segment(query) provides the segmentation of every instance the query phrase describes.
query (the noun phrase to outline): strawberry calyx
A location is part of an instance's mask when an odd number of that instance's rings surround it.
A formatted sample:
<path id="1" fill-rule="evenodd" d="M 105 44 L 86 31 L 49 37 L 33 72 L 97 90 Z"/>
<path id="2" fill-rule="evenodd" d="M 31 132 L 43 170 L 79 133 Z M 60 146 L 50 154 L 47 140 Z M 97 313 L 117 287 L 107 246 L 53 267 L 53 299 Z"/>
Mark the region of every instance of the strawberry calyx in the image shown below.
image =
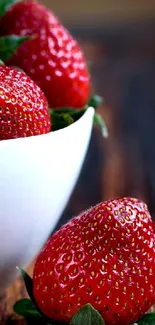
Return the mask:
<path id="1" fill-rule="evenodd" d="M 94 108 L 96 110 L 102 103 L 102 97 L 98 96 L 99 95 L 94 95 L 94 96 L 90 98 L 87 105 L 82 109 L 81 109 L 65 108 L 67 107 L 55 109 L 49 108 L 52 121 L 52 130 L 54 131 L 65 127 L 77 121 L 87 110 L 90 106 Z M 108 131 L 105 123 L 103 119 L 100 114 L 98 114 L 95 110 L 94 119 L 94 124 L 99 126 L 101 130 L 103 137 L 107 138 L 108 136 Z"/>
<path id="2" fill-rule="evenodd" d="M 14 311 L 18 314 L 20 314 L 20 316 L 22 316 L 26 318 L 31 318 L 40 319 L 38 320 L 42 319 L 42 316 L 33 304 L 31 300 L 26 298 L 24 299 L 20 299 L 22 300 L 17 301 L 14 307 Z"/>
<path id="3" fill-rule="evenodd" d="M 134 325 L 154 325 L 155 323 L 155 313 L 148 313 L 142 317 L 138 322 L 133 324 Z"/>
<path id="4" fill-rule="evenodd" d="M 19 0 L 1 0 L 0 3 L 0 17 L 2 17 L 7 11 L 11 6 L 17 2 L 19 2 Z"/>
<path id="5" fill-rule="evenodd" d="M 61 129 L 70 125 L 74 123 L 75 121 L 71 114 L 67 112 L 59 112 L 59 114 L 57 114 L 54 110 L 50 109 L 50 112 L 52 124 L 52 131 L 55 131 Z"/>
<path id="6" fill-rule="evenodd" d="M 23 269 L 19 268 L 18 269 L 24 281 L 27 292 L 30 298 L 30 299 L 24 298 L 26 299 L 21 299 L 15 303 L 14 308 L 15 313 L 23 317 L 29 322 L 33 321 L 33 324 L 38 324 L 38 322 L 42 325 L 105 325 L 105 323 L 102 317 L 98 311 L 90 304 L 88 303 L 79 309 L 76 313 L 72 318 L 69 324 L 65 322 L 53 320 L 54 319 L 50 319 L 41 312 L 36 303 L 34 298 L 33 291 L 33 283 L 31 278 Z M 155 323 L 155 313 L 151 312 L 144 315 L 132 325 L 154 325 Z"/>
<path id="7" fill-rule="evenodd" d="M 33 38 L 33 36 L 24 36 L 10 35 L 8 36 L 0 37 L 0 59 L 5 62 L 6 61 L 10 58 L 12 57 L 12 56 L 21 44 L 26 41 L 34 39 Z"/>
<path id="8" fill-rule="evenodd" d="M 99 312 L 94 308 L 93 308 L 91 304 L 87 304 L 81 308 L 73 317 L 70 323 L 70 325 L 94 325 L 92 324 L 99 325 L 104 325 L 105 323 Z"/>

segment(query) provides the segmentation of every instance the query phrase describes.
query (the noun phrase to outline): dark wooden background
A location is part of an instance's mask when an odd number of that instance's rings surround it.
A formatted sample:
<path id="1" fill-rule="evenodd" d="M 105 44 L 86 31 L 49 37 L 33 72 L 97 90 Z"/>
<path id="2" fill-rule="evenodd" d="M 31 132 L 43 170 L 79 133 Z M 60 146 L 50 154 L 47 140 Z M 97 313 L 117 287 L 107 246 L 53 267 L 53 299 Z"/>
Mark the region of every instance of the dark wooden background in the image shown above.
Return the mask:
<path id="1" fill-rule="evenodd" d="M 88 152 L 79 180 L 68 204 L 57 226 L 57 228 L 72 217 L 81 211 L 103 200 L 126 195 L 138 197 L 146 201 L 154 219 L 155 213 L 155 20 L 149 20 L 119 25 L 110 27 L 95 29 L 90 27 L 88 28 L 74 27 L 71 31 L 80 41 L 87 58 L 91 63 L 91 68 L 92 80 L 94 91 L 104 97 L 105 103 L 99 111 L 105 119 L 109 130 L 109 139 L 103 139 L 98 128 L 94 128 Z M 13 286 L 6 291 L 0 301 L 0 324 L 17 324 L 17 323 L 11 315 L 13 303 L 22 296 L 24 295 L 23 285 L 19 279 Z M 28 270 L 31 275 L 33 271 L 33 263 Z M 24 324 L 21 320 L 18 324 Z"/>
<path id="2" fill-rule="evenodd" d="M 91 63 L 91 71 L 94 88 L 96 92 L 104 97 L 105 103 L 99 111 L 105 119 L 109 129 L 109 140 L 103 139 L 98 129 L 94 128 L 89 149 L 81 174 L 80 178 L 68 205 L 57 227 L 57 228 L 67 220 L 82 210 L 101 201 L 119 196 L 133 196 L 143 199 L 148 205 L 153 217 L 155 214 L 155 21 L 149 20 L 138 23 L 119 26 L 96 31 L 92 30 L 84 30 L 77 28 L 72 31 L 80 40 L 87 58 Z"/>

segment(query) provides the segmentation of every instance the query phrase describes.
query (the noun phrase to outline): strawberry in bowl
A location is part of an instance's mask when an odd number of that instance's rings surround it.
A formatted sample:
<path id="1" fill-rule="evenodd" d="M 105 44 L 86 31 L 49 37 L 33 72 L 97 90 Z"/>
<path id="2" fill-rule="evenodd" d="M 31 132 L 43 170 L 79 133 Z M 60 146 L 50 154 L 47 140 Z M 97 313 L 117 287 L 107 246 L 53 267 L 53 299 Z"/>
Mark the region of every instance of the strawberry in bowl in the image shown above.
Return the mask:
<path id="1" fill-rule="evenodd" d="M 39 87 L 35 84 L 33 80 L 28 77 L 24 72 L 18 70 L 4 65 L 0 65 L 0 140 L 12 139 L 21 137 L 25 137 L 42 134 L 48 133 L 51 129 L 51 123 L 49 110 L 47 101 L 43 93 Z"/>
<path id="2" fill-rule="evenodd" d="M 43 5 L 34 0 L 5 0 L 0 3 L 0 59 L 10 66 L 15 66 L 19 69 L 24 70 L 27 75 L 41 88 L 47 99 L 49 107 L 50 114 L 52 118 L 52 130 L 54 131 L 69 125 L 78 120 L 86 111 L 89 106 L 93 106 L 96 109 L 102 102 L 101 96 L 90 96 L 91 84 L 91 77 L 88 71 L 87 63 L 83 52 L 78 42 L 61 23 L 54 13 Z M 100 115 L 94 113 L 94 123 L 100 125 L 103 136 L 107 137 L 108 133 L 105 124 Z"/>
<path id="3" fill-rule="evenodd" d="M 32 280 L 22 271 L 26 281 L 26 284 L 34 305 L 28 310 L 25 309 L 26 315 L 31 314 L 35 304 L 38 310 L 37 316 L 42 314 L 44 319 L 50 323 L 59 324 L 62 322 L 73 325 L 84 324 L 94 325 L 98 324 L 113 325 L 130 325 L 137 321 L 140 324 L 154 324 L 152 318 L 155 322 L 154 314 L 144 315 L 155 302 L 155 240 L 154 225 L 148 210 L 146 204 L 139 200 L 134 198 L 119 198 L 101 203 L 95 206 L 75 217 L 54 234 L 48 241 L 40 253 L 35 264 L 33 278 Z M 22 315 L 24 302 L 28 306 L 27 301 L 16 302 L 15 310 L 20 314 L 20 306 L 22 305 Z M 150 317 L 152 322 L 148 322 Z"/>
<path id="4" fill-rule="evenodd" d="M 18 66 L 24 70 L 41 88 L 44 92 L 48 100 L 49 104 L 52 108 L 64 107 L 81 108 L 87 103 L 90 93 L 90 76 L 88 72 L 87 65 L 84 55 L 78 43 L 70 34 L 54 14 L 43 5 L 35 1 L 5 1 L 10 3 L 8 9 L 1 19 L 0 24 L 0 35 L 2 36 L 7 35 L 32 36 L 33 40 L 28 40 L 24 42 L 7 62 L 12 65 Z M 10 6 L 11 2 L 16 4 Z"/>

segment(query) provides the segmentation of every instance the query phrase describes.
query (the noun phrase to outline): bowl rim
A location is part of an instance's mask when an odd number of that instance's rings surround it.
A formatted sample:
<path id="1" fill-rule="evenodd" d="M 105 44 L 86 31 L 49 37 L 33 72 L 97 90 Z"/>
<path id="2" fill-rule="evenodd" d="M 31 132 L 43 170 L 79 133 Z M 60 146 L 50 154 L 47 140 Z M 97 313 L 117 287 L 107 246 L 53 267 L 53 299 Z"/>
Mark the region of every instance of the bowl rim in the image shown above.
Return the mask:
<path id="1" fill-rule="evenodd" d="M 82 120 L 87 118 L 87 116 L 91 116 L 89 117 L 93 118 L 95 110 L 94 107 L 90 106 L 89 106 L 81 117 L 76 121 L 70 125 L 63 128 L 55 131 L 51 131 L 47 133 L 38 135 L 34 135 L 27 137 L 21 137 L 12 139 L 8 139 L 0 140 L 0 147 L 5 144 L 6 145 L 7 143 L 7 145 L 19 142 L 20 141 L 24 142 L 22 141 L 28 142 L 33 140 L 37 141 L 37 139 L 42 139 L 46 137 L 46 138 L 50 136 L 58 135 L 58 134 L 66 132 L 66 130 L 72 129 L 76 127 L 77 125 L 81 123 Z"/>

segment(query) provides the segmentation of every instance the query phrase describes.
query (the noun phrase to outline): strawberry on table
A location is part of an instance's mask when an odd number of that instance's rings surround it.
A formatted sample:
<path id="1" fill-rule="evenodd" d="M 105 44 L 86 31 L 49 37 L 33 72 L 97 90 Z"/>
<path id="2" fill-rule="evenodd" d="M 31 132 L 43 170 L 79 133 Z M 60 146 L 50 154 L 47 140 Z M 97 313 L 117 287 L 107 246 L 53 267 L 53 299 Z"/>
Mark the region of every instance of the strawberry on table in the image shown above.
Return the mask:
<path id="1" fill-rule="evenodd" d="M 133 323 L 143 315 L 155 301 L 155 248 L 154 244 L 155 236 L 153 223 L 146 205 L 141 200 L 130 198 L 121 198 L 101 203 L 74 218 L 65 225 L 51 237 L 41 252 L 38 258 L 34 269 L 33 282 L 33 292 L 36 303 L 40 310 L 47 316 L 53 319 L 69 322 L 77 311 L 83 306 L 89 303 L 102 315 L 106 325 L 128 325 Z"/>
<path id="2" fill-rule="evenodd" d="M 21 67 L 41 88 L 44 92 L 48 100 L 49 104 L 52 108 L 64 107 L 81 108 L 87 103 L 90 89 L 90 77 L 87 69 L 87 65 L 81 49 L 78 43 L 62 25 L 52 12 L 42 5 L 34 1 L 28 0 L 18 2 L 11 6 L 1 19 L 0 28 L 0 35 L 9 35 L 14 34 L 24 36 L 30 35 L 34 36 L 34 39 L 24 42 L 18 49 L 13 56 L 7 63 Z M 8 0 L 9 3 L 14 3 L 16 0 Z"/>
<path id="3" fill-rule="evenodd" d="M 0 65 L 0 140 L 17 138 L 21 137 L 25 137 L 47 133 L 50 131 L 51 125 L 50 118 L 47 101 L 42 91 L 25 73 L 13 68 L 4 65 Z"/>

